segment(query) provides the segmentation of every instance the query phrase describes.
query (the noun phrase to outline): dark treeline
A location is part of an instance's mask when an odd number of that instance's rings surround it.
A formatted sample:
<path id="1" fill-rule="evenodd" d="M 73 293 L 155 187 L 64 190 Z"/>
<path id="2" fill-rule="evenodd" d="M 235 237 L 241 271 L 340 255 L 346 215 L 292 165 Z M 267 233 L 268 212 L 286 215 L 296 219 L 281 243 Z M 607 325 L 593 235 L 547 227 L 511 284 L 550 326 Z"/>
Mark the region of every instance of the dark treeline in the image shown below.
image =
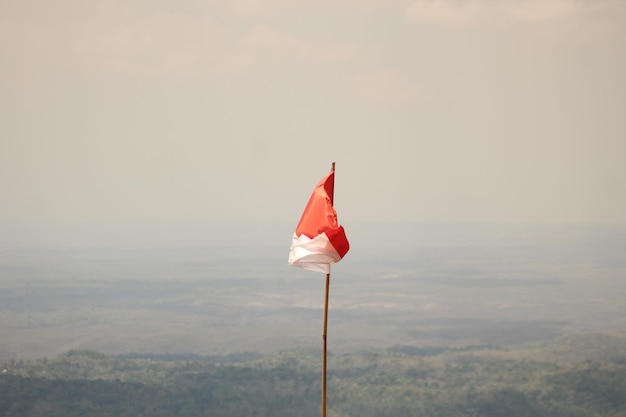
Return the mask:
<path id="1" fill-rule="evenodd" d="M 401 417 L 433 416 L 502 417 L 576 417 L 599 416 L 626 417 L 626 339 L 608 335 L 585 335 L 558 339 L 552 343 L 514 348 L 497 348 L 493 346 L 478 346 L 459 348 L 419 348 L 404 346 L 383 350 L 353 354 L 331 355 L 329 359 L 328 395 L 329 417 L 357 416 L 362 417 L 386 416 Z M 303 417 L 320 415 L 320 351 L 299 349 L 262 357 L 249 353 L 220 357 L 205 357 L 194 355 L 136 355 L 112 356 L 93 351 L 70 351 L 55 358 L 24 361 L 9 361 L 0 365 L 0 416 L 45 417 L 206 416 L 227 417 L 278 416 Z"/>
<path id="2" fill-rule="evenodd" d="M 133 353 L 116 355 L 116 357 L 127 359 L 148 359 L 166 361 L 178 361 L 182 360 L 205 361 L 221 363 L 240 363 L 262 358 L 263 355 L 257 352 L 235 352 L 222 355 L 202 355 L 191 353 L 178 354 L 168 353 Z"/>

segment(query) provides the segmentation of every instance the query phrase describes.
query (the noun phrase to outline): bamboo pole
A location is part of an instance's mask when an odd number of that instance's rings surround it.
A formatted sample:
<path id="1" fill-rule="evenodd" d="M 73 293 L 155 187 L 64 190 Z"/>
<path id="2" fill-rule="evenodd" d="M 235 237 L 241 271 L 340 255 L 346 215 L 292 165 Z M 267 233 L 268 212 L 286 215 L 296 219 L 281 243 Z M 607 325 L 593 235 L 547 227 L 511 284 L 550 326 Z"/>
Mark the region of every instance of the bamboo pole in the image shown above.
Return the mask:
<path id="1" fill-rule="evenodd" d="M 325 295 L 324 309 L 323 328 L 322 338 L 323 340 L 323 351 L 322 374 L 322 408 L 321 413 L 322 417 L 326 417 L 327 403 L 326 399 L 327 397 L 326 393 L 327 371 L 327 337 L 328 315 L 329 298 L 330 278 L 330 272 L 326 274 Z M 332 162 L 331 168 L 331 172 L 335 172 L 335 162 Z M 331 196 L 331 205 L 335 204 Z M 334 188 L 332 194 L 334 197 Z"/>

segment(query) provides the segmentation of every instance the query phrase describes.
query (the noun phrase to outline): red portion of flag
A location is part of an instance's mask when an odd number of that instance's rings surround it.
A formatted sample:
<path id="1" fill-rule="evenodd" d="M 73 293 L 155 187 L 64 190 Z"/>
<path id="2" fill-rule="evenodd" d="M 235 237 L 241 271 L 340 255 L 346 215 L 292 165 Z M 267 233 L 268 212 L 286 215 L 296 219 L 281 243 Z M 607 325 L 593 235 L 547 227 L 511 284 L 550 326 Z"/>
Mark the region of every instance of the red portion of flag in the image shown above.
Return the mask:
<path id="1" fill-rule="evenodd" d="M 312 238 L 322 233 L 333 229 L 338 226 L 336 211 L 333 207 L 334 179 L 334 171 L 331 172 L 317 184 L 306 206 L 299 223 L 296 228 L 296 235 L 299 236 L 303 234 Z"/>
<path id="2" fill-rule="evenodd" d="M 336 250 L 340 258 L 343 258 L 345 254 L 349 251 L 349 244 L 343 227 L 341 226 L 326 232 L 330 242 Z"/>

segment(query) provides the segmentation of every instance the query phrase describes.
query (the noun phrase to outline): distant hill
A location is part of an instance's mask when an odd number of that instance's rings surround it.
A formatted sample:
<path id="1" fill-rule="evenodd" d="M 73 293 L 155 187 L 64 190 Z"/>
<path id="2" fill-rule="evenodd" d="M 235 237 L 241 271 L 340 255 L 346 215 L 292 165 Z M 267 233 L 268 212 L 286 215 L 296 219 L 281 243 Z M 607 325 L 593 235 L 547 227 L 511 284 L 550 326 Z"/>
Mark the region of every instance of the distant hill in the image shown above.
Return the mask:
<path id="1" fill-rule="evenodd" d="M 604 334 L 585 334 L 558 338 L 552 341 L 514 347 L 480 346 L 419 348 L 414 346 L 401 346 L 358 353 L 329 355 L 328 402 L 330 416 L 383 416 L 406 417 L 424 416 L 495 417 L 626 417 L 626 340 L 624 336 Z M 321 353 L 315 349 L 292 349 L 261 357 L 248 353 L 238 355 L 204 357 L 196 355 L 138 355 L 113 356 L 90 350 L 71 350 L 55 358 L 24 361 L 9 360 L 0 364 L 0 416 L 47 417 L 89 416 L 93 417 L 158 416 L 275 416 L 306 417 L 319 415 Z"/>

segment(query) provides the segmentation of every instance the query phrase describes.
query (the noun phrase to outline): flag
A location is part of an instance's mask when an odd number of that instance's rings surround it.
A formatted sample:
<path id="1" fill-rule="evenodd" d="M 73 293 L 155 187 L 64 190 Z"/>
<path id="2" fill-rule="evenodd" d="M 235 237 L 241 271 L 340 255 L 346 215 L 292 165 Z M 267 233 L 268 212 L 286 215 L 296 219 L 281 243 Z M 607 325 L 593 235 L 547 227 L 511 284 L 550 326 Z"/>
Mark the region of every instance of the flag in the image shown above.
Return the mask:
<path id="1" fill-rule="evenodd" d="M 330 264 L 340 261 L 349 250 L 349 244 L 343 227 L 338 224 L 336 211 L 333 206 L 334 186 L 334 169 L 317 184 L 306 206 L 294 233 L 288 261 L 290 265 L 317 272 L 330 273 Z"/>

